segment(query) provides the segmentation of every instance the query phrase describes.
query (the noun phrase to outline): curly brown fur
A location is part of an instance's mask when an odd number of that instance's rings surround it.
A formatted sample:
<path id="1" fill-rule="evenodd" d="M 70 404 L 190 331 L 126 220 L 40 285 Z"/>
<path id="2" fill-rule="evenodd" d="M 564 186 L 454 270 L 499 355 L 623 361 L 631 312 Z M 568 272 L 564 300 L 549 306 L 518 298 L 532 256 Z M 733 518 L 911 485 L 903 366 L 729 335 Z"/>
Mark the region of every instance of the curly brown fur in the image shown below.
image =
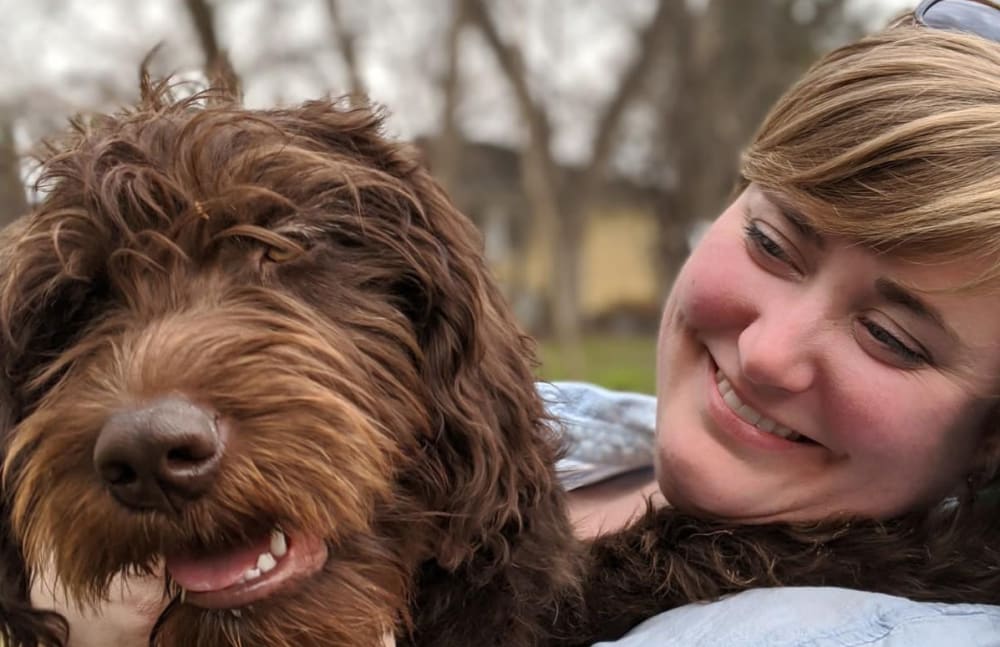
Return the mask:
<path id="1" fill-rule="evenodd" d="M 709 601 L 751 588 L 786 586 L 835 586 L 882 593 L 933 602 L 1000 604 L 1000 516 L 995 507 L 964 504 L 944 507 L 883 522 L 868 520 L 834 520 L 813 524 L 783 524 L 739 525 L 692 516 L 670 508 L 648 509 L 644 515 L 625 530 L 598 538 L 591 546 L 584 588 L 585 603 L 558 617 L 551 646 L 583 647 L 601 639 L 614 639 L 653 614 L 694 601 Z"/>
<path id="2" fill-rule="evenodd" d="M 2 395 L 3 503 L 0 627 L 9 647 L 61 643 L 59 619 L 26 607 L 27 578 L 51 557 L 67 591 L 84 605 L 100 602 L 115 574 L 153 571 L 159 555 L 231 547 L 275 525 L 323 537 L 331 555 L 319 575 L 233 615 L 174 601 L 161 619 L 154 643 L 167 647 L 372 645 L 386 629 L 397 627 L 403 645 L 531 645 L 548 627 L 543 614 L 575 589 L 580 561 L 553 468 L 557 450 L 532 383 L 532 346 L 515 324 L 484 267 L 475 232 L 426 173 L 413 148 L 383 139 L 377 114 L 317 100 L 292 109 L 247 111 L 221 93 L 174 101 L 167 85 L 146 83 L 137 109 L 81 121 L 43 163 L 43 204 L 3 233 L 0 242 L 0 357 L 6 382 Z M 209 494 L 170 513 L 130 511 L 112 499 L 95 474 L 92 456 L 102 426 L 118 409 L 178 393 L 219 413 L 233 437 Z"/>

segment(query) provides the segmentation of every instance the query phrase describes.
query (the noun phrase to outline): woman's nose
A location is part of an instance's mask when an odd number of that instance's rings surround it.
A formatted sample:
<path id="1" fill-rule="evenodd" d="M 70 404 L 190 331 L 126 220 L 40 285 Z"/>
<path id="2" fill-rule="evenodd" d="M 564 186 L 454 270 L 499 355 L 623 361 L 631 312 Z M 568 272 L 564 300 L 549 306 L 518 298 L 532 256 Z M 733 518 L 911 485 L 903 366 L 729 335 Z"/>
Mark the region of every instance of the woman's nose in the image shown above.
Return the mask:
<path id="1" fill-rule="evenodd" d="M 739 336 L 738 349 L 741 370 L 745 378 L 759 386 L 776 388 L 789 392 L 803 392 L 813 385 L 816 377 L 819 344 L 817 319 L 803 312 L 790 311 L 762 314 L 746 327 Z"/>

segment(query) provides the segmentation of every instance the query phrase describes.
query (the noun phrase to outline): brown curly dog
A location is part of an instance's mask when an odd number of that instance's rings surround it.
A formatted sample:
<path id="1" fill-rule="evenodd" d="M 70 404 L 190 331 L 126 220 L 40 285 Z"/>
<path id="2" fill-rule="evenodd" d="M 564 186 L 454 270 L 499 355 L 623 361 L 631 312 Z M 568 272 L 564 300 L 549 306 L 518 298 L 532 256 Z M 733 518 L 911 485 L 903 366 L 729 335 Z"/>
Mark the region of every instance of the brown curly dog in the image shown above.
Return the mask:
<path id="1" fill-rule="evenodd" d="M 249 111 L 220 91 L 174 102 L 167 84 L 145 82 L 137 109 L 79 122 L 43 163 L 43 203 L 0 235 L 0 450 L 4 456 L 0 520 L 0 633 L 11 647 L 65 644 L 65 620 L 28 604 L 30 577 L 51 560 L 70 598 L 84 605 L 100 603 L 116 574 L 166 571 L 168 604 L 149 641 L 163 647 L 367 647 L 394 633 L 398 645 L 430 647 L 581 645 L 616 636 L 658 610 L 755 586 L 818 584 L 852 586 L 928 599 L 996 601 L 1000 580 L 997 515 L 976 517 L 982 532 L 953 532 L 964 506 L 939 521 L 833 522 L 822 527 L 730 526 L 665 509 L 651 510 L 632 527 L 587 547 L 574 540 L 554 468 L 558 447 L 532 383 L 532 344 L 518 329 L 483 263 L 474 228 L 450 203 L 408 146 L 384 140 L 375 114 L 321 100 L 286 110 Z"/>
<path id="2" fill-rule="evenodd" d="M 116 115 L 80 122 L 44 163 L 44 203 L 4 233 L 0 248 L 1 428 L 5 436 L 1 618 L 15 642 L 60 635 L 59 619 L 22 607 L 28 572 L 51 559 L 72 599 L 99 602 L 116 573 L 153 571 L 161 558 L 175 599 L 159 622 L 155 644 L 182 647 L 232 645 L 371 645 L 398 626 L 404 645 L 529 645 L 539 636 L 556 601 L 577 582 L 579 559 L 553 468 L 557 449 L 533 388 L 531 343 L 519 330 L 483 264 L 474 230 L 423 169 L 413 148 L 384 140 L 375 114 L 318 100 L 289 110 L 248 111 L 216 92 L 173 102 L 166 84 L 145 82 L 139 107 Z"/>

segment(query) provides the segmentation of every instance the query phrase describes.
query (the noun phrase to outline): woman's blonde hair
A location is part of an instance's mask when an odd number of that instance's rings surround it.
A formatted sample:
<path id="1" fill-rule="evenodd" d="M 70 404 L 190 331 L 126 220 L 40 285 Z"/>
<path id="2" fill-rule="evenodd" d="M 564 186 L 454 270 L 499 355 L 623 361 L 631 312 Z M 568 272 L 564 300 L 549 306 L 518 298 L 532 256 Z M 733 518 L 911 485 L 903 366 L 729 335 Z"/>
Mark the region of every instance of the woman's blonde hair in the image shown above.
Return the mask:
<path id="1" fill-rule="evenodd" d="M 873 249 L 924 262 L 943 262 L 965 258 L 982 259 L 983 272 L 966 287 L 1000 285 L 1000 152 L 1000 44 L 979 36 L 917 25 L 911 16 L 900 18 L 884 30 L 833 51 L 818 61 L 771 109 L 742 158 L 742 179 L 776 192 L 823 235 L 841 236 Z M 971 487 L 996 486 L 1000 469 L 1000 423 L 988 438 Z"/>
<path id="2" fill-rule="evenodd" d="M 743 178 L 779 192 L 821 233 L 841 235 L 868 246 L 926 260 L 977 257 L 994 259 L 982 279 L 1000 278 L 1000 43 L 969 34 L 919 26 L 908 17 L 877 33 L 829 53 L 814 65 L 774 106 L 743 156 Z"/>

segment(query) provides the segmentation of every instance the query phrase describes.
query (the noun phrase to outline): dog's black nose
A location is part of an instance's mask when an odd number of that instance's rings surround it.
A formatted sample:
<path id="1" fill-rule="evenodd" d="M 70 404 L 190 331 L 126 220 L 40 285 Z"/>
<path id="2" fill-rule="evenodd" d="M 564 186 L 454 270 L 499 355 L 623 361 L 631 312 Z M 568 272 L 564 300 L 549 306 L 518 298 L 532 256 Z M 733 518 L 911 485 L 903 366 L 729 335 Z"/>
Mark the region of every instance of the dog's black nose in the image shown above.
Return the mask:
<path id="1" fill-rule="evenodd" d="M 206 492 L 217 475 L 223 451 L 223 444 L 215 418 L 211 413 L 182 397 L 172 396 L 154 401 L 144 406 L 115 412 L 105 423 L 96 442 L 93 459 L 96 470 L 115 498 L 122 504 L 133 509 L 175 511 L 185 502 L 198 498 Z"/>

